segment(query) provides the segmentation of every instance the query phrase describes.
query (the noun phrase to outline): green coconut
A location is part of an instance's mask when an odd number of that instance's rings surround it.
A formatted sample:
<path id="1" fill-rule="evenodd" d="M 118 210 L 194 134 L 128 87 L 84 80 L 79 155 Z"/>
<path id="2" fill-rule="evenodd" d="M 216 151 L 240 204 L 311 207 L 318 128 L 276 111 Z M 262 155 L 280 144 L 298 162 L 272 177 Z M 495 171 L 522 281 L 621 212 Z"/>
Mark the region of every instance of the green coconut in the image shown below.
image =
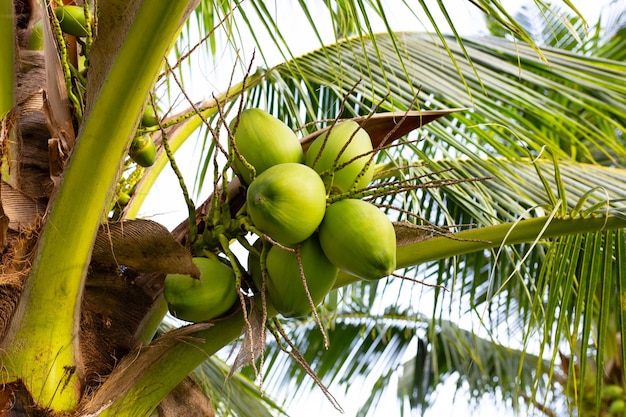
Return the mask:
<path id="1" fill-rule="evenodd" d="M 142 127 L 150 127 L 158 125 L 158 116 L 154 108 L 149 101 L 144 108 L 144 112 L 142 113 L 141 124 Z"/>
<path id="2" fill-rule="evenodd" d="M 626 402 L 623 398 L 619 398 L 612 401 L 611 402 L 609 408 L 609 413 L 616 416 L 619 415 L 621 416 L 626 410 Z"/>
<path id="3" fill-rule="evenodd" d="M 129 151 L 129 155 L 134 162 L 143 167 L 149 167 L 153 165 L 156 159 L 156 152 L 157 154 L 156 145 L 149 134 L 146 134 L 137 136 L 134 138 Z"/>
<path id="4" fill-rule="evenodd" d="M 62 32 L 78 37 L 85 37 L 88 35 L 87 30 L 87 24 L 84 10 L 82 6 L 70 5 L 63 6 L 58 6 L 53 9 L 61 27 Z"/>
<path id="5" fill-rule="evenodd" d="M 255 227 L 275 241 L 285 246 L 292 245 L 303 241 L 313 234 L 323 219 L 326 206 L 326 197 L 324 183 L 315 171 L 303 164 L 291 163 L 286 163 L 271 167 L 259 175 L 249 186 L 247 192 L 247 211 Z"/>
<path id="6" fill-rule="evenodd" d="M 300 259 L 307 288 L 314 306 L 319 304 L 333 287 L 339 270 L 325 255 L 320 244 L 316 233 L 295 247 L 298 253 L 287 251 L 277 246 L 273 246 L 268 253 L 266 262 L 268 278 L 267 283 L 267 295 L 274 308 L 284 316 L 289 318 L 307 315 L 312 311 L 311 303 L 308 299 L 299 266 L 298 256 Z"/>
<path id="7" fill-rule="evenodd" d="M 379 279 L 388 275 L 396 269 L 396 238 L 393 224 L 385 214 L 373 204 L 358 199 L 344 199 L 331 204 L 327 209 L 324 218 L 319 227 L 319 236 L 321 247 L 328 258 L 339 268 L 362 279 L 373 280 Z"/>
<path id="8" fill-rule="evenodd" d="M 602 388 L 602 398 L 614 399 L 622 397 L 624 397 L 625 393 L 624 388 L 620 385 L 614 384 L 610 384 L 612 385 L 607 385 Z"/>
<path id="9" fill-rule="evenodd" d="M 332 193 L 342 193 L 354 188 L 366 188 L 372 180 L 374 172 L 374 164 L 371 163 L 366 167 L 371 158 L 372 144 L 368 133 L 353 121 L 346 121 L 337 124 L 329 131 L 321 135 L 310 145 L 305 157 L 305 163 L 321 175 L 325 183 L 330 189 Z"/>
<path id="10" fill-rule="evenodd" d="M 200 271 L 199 280 L 184 274 L 168 274 L 165 279 L 164 290 L 164 296 L 167 302 L 170 313 L 179 319 L 191 322 L 202 322 L 211 320 L 224 314 L 234 305 L 238 298 L 236 287 L 236 280 L 234 271 L 228 266 L 216 259 L 197 257 L 192 260 L 198 267 Z"/>
<path id="11" fill-rule="evenodd" d="M 256 177 L 272 166 L 285 163 L 303 163 L 303 152 L 300 142 L 292 129 L 279 119 L 260 109 L 253 108 L 245 110 L 229 124 L 235 146 L 239 154 L 234 151 L 233 145 L 229 139 L 229 151 L 234 159 L 234 169 L 244 184 L 250 184 L 253 179 L 253 173 L 240 158 L 243 157 L 248 164 L 254 167 Z"/>

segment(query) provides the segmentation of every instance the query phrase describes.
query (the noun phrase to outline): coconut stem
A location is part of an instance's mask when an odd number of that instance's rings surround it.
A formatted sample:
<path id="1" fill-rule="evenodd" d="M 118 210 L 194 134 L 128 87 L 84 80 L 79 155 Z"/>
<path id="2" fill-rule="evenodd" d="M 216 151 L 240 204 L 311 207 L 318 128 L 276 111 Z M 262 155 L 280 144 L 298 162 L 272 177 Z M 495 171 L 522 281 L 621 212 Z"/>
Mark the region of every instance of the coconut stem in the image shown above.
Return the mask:
<path id="1" fill-rule="evenodd" d="M 326 397 L 339 412 L 343 413 L 343 409 L 308 363 L 302 354 L 285 332 L 278 319 L 274 318 L 272 322 L 274 327 L 269 328 L 276 340 L 279 348 L 295 360 L 315 382 L 320 388 Z M 290 349 L 288 349 L 282 344 L 281 338 L 289 345 Z"/>
<path id="2" fill-rule="evenodd" d="M 249 338 L 253 341 L 253 329 L 248 317 L 247 307 L 247 303 L 241 288 L 241 284 L 243 280 L 243 273 L 241 272 L 241 268 L 237 259 L 230 249 L 229 239 L 224 234 L 220 234 L 218 238 L 221 245 L 222 249 L 228 258 L 235 274 L 236 280 L 236 284 L 235 286 L 239 297 L 243 315 L 246 326 L 246 330 Z M 254 344 L 250 343 L 250 354 L 253 359 L 254 357 Z M 258 374 L 258 370 L 254 361 L 251 362 L 256 376 Z"/>
<path id="3" fill-rule="evenodd" d="M 166 132 L 162 129 L 162 141 L 163 147 L 172 169 L 177 177 L 188 211 L 189 233 L 189 241 L 191 245 L 196 241 L 197 235 L 196 212 L 195 206 L 190 196 L 182 174 L 179 169 L 172 151 L 170 148 Z M 151 96 L 150 105 L 155 105 Z"/>
<path id="4" fill-rule="evenodd" d="M 312 314 L 317 325 L 323 337 L 324 348 L 328 351 L 329 345 L 328 337 L 322 325 L 321 321 L 319 317 L 315 303 L 313 300 L 309 290 L 302 261 L 301 251 L 302 245 L 298 244 L 295 252 L 299 273 L 305 292 L 308 301 L 311 308 Z"/>

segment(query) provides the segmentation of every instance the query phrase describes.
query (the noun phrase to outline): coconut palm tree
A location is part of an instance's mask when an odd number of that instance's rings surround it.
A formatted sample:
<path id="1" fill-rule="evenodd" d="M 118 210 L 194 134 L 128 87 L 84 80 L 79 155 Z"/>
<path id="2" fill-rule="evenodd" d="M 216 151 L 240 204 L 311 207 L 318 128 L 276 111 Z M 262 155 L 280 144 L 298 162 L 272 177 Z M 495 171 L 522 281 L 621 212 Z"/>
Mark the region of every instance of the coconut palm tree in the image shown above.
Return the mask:
<path id="1" fill-rule="evenodd" d="M 315 382 L 335 402 L 323 386 L 364 380 L 374 394 L 363 401 L 362 414 L 372 409 L 411 345 L 416 347 L 415 359 L 405 364 L 399 388 L 411 409 L 427 403 L 430 390 L 444 377 L 460 370 L 475 392 L 498 391 L 517 408 L 520 398 L 545 413 L 559 383 L 569 410 L 609 410 L 615 401 L 599 394 L 605 386 L 623 384 L 621 335 L 625 320 L 619 305 L 625 259 L 623 187 L 625 101 L 619 32 L 587 49 L 539 42 L 497 2 L 470 2 L 511 34 L 506 38 L 462 39 L 453 28 L 452 35 L 391 31 L 390 10 L 375 2 L 326 2 L 331 32 L 323 31 L 313 5 L 298 3 L 321 48 L 298 58 L 267 2 L 101 2 L 84 6 L 84 31 L 71 35 L 48 2 L 4 1 L 0 36 L 9 59 L 3 59 L 0 112 L 3 116 L 3 223 L 2 320 L 3 407 L 18 415 L 180 415 L 184 413 L 262 415 L 281 412 L 281 405 L 261 395 L 252 378 L 286 389 L 295 400 Z M 334 289 L 312 318 L 285 319 L 261 304 L 232 240 L 253 252 L 245 216 L 239 217 L 245 198 L 229 167 L 227 144 L 242 108 L 263 107 L 298 131 L 304 147 L 338 118 L 355 118 L 368 132 L 376 148 L 374 186 L 349 194 L 375 203 L 395 221 L 397 274 L 370 283 L 340 271 Z M 173 274 L 199 275 L 191 256 L 219 256 L 236 270 L 241 302 L 217 319 L 175 328 L 165 327 L 164 275 Z M 196 102 L 184 80 L 187 58 L 202 49 L 217 56 L 219 38 L 241 54 L 230 83 Z M 179 176 L 189 219 L 170 231 L 156 222 L 135 218 L 150 189 L 168 162 Z M 211 194 L 202 204 L 194 204 L 174 152 L 198 130 L 203 152 L 195 174 L 197 188 Z M 557 39 L 579 33 L 573 19 L 548 20 Z M 251 40 L 267 63 L 254 72 L 240 47 Z M 448 8 L 420 3 L 412 7 L 434 22 L 436 10 L 454 27 Z M 43 50 L 28 50 L 39 16 L 43 16 Z M 263 52 L 275 46 L 286 62 L 274 66 Z M 151 155 L 137 156 L 137 147 L 156 142 L 155 164 Z M 239 353 L 227 365 L 215 355 L 226 347 Z M 145 109 L 160 110 L 160 118 L 141 121 Z M 538 3 L 545 16 L 561 16 L 557 9 Z M 206 33 L 198 49 L 191 40 L 197 32 Z M 372 34 L 375 19 L 390 30 Z M 458 323 L 459 316 L 472 317 L 469 324 Z M 181 106 L 167 92 L 184 97 Z M 284 361 L 278 352 L 286 352 L 294 361 Z"/>

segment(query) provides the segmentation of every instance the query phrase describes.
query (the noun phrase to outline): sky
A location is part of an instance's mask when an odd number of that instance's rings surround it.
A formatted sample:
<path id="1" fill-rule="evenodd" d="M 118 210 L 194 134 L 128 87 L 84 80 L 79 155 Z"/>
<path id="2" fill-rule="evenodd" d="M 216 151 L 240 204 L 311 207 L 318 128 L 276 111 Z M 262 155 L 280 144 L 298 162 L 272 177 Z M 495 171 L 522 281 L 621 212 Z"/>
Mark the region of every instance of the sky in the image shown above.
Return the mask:
<path id="1" fill-rule="evenodd" d="M 157 182 L 139 215 L 151 218 L 172 228 L 187 217 L 178 183 L 171 170 L 167 169 Z M 225 89 L 232 70 L 234 57 L 225 52 L 227 48 L 218 46 L 218 53 L 215 61 L 200 57 L 194 65 L 192 87 L 188 91 L 194 101 L 204 99 Z M 292 48 L 292 53 L 296 56 L 318 48 L 319 41 L 310 30 L 310 25 L 300 13 L 297 2 L 280 0 L 280 8 L 274 8 L 277 23 L 286 28 L 284 33 Z M 289 409 L 294 416 L 314 416 L 335 417 L 355 415 L 358 404 L 353 397 L 343 397 L 342 393 L 334 393 L 345 411 L 344 415 L 336 411 L 319 390 L 312 393 L 309 401 L 305 404 L 294 404 Z M 480 35 L 486 32 L 482 15 L 466 0 L 447 0 L 446 4 L 458 31 L 463 36 Z M 456 400 L 451 386 L 445 386 L 437 392 L 437 399 L 431 409 L 426 412 L 425 417 L 443 417 L 461 415 L 468 415 L 466 397 L 462 394 Z M 411 15 L 402 7 L 403 0 L 386 0 L 385 4 L 397 3 L 398 7 L 388 14 L 389 21 L 393 28 L 400 31 L 421 31 L 429 28 L 427 17 Z M 192 184 L 197 164 L 197 144 L 189 143 L 183 147 L 177 157 L 188 184 Z M 574 4 L 591 24 L 596 22 L 602 8 L 610 0 L 573 0 Z M 490 415 L 499 414 L 503 417 L 513 414 L 506 411 L 506 406 L 496 401 L 483 401 L 475 415 Z M 314 19 L 318 25 L 318 30 L 325 36 L 324 41 L 332 42 L 332 30 L 328 23 L 323 7 L 313 9 Z M 395 387 L 391 386 L 388 397 L 382 399 L 385 405 L 385 417 L 394 417 L 401 415 L 395 395 Z M 505 0 L 504 3 L 512 15 L 523 2 L 518 0 Z M 274 53 L 267 56 L 268 64 L 273 65 L 284 61 L 280 54 Z M 239 54 L 247 65 L 254 48 L 250 46 Z M 372 21 L 374 31 L 386 31 L 384 24 L 379 21 Z M 201 203 L 211 190 L 204 190 L 196 203 Z M 435 19 L 441 23 L 442 15 L 436 15 Z M 436 4 L 433 0 L 427 4 Z M 250 39 L 249 46 L 254 43 Z M 267 39 L 261 42 L 271 42 Z M 257 55 L 257 62 L 261 63 Z"/>

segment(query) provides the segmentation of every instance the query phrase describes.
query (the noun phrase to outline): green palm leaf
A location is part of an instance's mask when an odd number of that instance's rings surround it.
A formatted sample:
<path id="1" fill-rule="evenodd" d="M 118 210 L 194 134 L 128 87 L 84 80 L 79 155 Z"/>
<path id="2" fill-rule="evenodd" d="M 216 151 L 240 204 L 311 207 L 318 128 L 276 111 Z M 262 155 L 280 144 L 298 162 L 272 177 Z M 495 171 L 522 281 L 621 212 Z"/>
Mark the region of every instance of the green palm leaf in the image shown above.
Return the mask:
<path id="1" fill-rule="evenodd" d="M 253 416 L 266 417 L 287 415 L 284 410 L 267 395 L 263 395 L 255 384 L 253 379 L 249 379 L 239 373 L 235 373 L 232 378 L 228 378 L 230 367 L 217 357 L 211 357 L 195 370 L 193 375 L 202 385 L 209 398 L 211 398 L 217 415 L 224 416 Z"/>
<path id="2" fill-rule="evenodd" d="M 329 389 L 331 394 L 337 394 L 348 389 L 350 384 L 364 384 L 359 390 L 369 390 L 382 378 L 389 377 L 390 371 L 399 368 L 404 354 L 417 330 L 425 324 L 422 317 L 413 317 L 397 312 L 389 311 L 379 315 L 374 315 L 344 312 L 335 316 L 326 331 L 330 343 L 327 351 L 324 347 L 324 339 L 313 320 L 296 320 L 284 322 L 283 326 L 289 337 L 321 380 Z M 265 353 L 264 365 L 267 373 L 262 386 L 275 398 L 283 398 L 287 406 L 306 401 L 306 396 L 316 384 L 299 364 L 288 356 L 271 340 Z M 374 396 L 382 390 L 372 390 Z M 361 411 L 366 414 L 369 407 L 365 407 Z M 375 410 L 375 400 L 371 406 Z"/>
<path id="3" fill-rule="evenodd" d="M 430 327 L 428 318 L 405 311 L 389 311 L 383 314 L 371 316 L 346 312 L 337 315 L 327 330 L 330 343 L 328 350 L 324 349 L 320 331 L 312 321 L 294 321 L 283 324 L 296 346 L 302 346 L 301 352 L 331 393 L 355 394 L 349 389 L 353 384 L 361 394 L 362 404 L 358 415 L 379 415 L 381 411 L 376 401 L 386 390 L 392 379 L 396 380 L 399 403 L 407 401 L 413 409 L 427 406 L 432 399 L 431 394 L 445 378 L 454 374 L 461 374 L 463 381 L 468 382 L 471 390 L 479 394 L 494 393 L 500 388 L 509 400 L 517 401 L 516 394 L 522 392 L 530 396 L 533 386 L 537 357 L 493 342 L 461 328 L 449 321 L 441 321 L 434 327 Z M 302 402 L 314 384 L 299 364 L 288 357 L 271 341 L 265 355 L 265 370 L 273 370 L 264 381 L 264 389 L 276 398 L 284 398 L 286 407 Z M 403 359 L 417 344 L 417 356 L 413 359 L 403 363 Z M 371 392 L 371 396 L 363 398 L 362 392 Z M 549 362 L 544 360 L 543 365 L 549 368 Z M 544 380 L 541 391 L 546 389 Z"/>
<path id="4" fill-rule="evenodd" d="M 467 389 L 477 397 L 487 394 L 502 394 L 503 400 L 512 402 L 515 409 L 520 408 L 519 397 L 530 397 L 534 388 L 535 363 L 542 362 L 545 367 L 550 366 L 547 360 L 540 361 L 538 357 L 521 350 L 498 344 L 492 340 L 479 337 L 473 332 L 461 329 L 450 322 L 441 322 L 437 329 L 426 334 L 434 336 L 434 340 L 423 337 L 418 340 L 416 357 L 404 364 L 398 386 L 398 394 L 401 399 L 409 403 L 411 409 L 423 409 L 428 406 L 437 387 L 444 379 L 456 374 L 460 376 L 456 385 L 467 384 Z M 540 391 L 546 393 L 546 380 L 540 382 Z"/>

